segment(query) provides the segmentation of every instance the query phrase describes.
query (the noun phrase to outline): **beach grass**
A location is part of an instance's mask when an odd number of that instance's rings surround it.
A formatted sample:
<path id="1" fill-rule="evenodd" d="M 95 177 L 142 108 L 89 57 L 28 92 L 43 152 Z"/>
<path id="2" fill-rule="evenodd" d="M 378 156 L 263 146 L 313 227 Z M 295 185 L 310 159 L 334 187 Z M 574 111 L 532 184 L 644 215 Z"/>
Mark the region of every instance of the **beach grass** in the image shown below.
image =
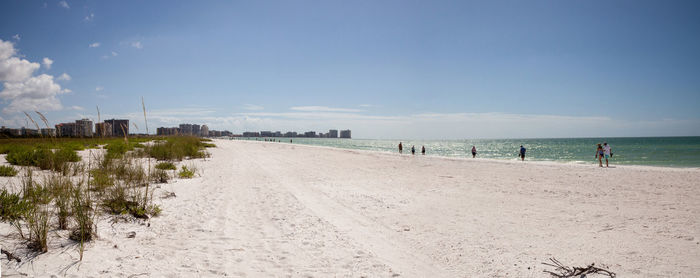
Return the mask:
<path id="1" fill-rule="evenodd" d="M 105 213 L 109 215 L 127 215 L 144 219 L 160 215 L 163 209 L 152 202 L 153 188 L 150 184 L 167 182 L 172 178 L 168 171 L 178 169 L 172 161 L 195 158 L 204 158 L 210 156 L 204 148 L 213 146 L 199 137 L 134 137 L 127 140 L 120 138 L 45 138 L 1 139 L 0 152 L 6 154 L 6 161 L 14 166 L 0 166 L 0 176 L 15 176 L 19 171 L 15 167 L 23 169 L 23 175 L 20 179 L 21 188 L 20 192 L 0 191 L 0 220 L 10 223 L 17 231 L 20 237 L 27 240 L 29 248 L 40 253 L 48 251 L 48 240 L 52 230 L 70 230 L 69 238 L 80 243 L 80 256 L 82 260 L 85 243 L 96 238 L 96 218 Z M 184 166 L 177 176 L 184 178 L 193 178 L 196 171 L 194 167 Z M 151 168 L 150 158 L 165 160 Z M 83 159 L 77 154 L 81 150 L 89 151 L 87 158 Z M 103 147 L 104 151 L 91 150 Z M 36 168 L 49 171 L 37 172 Z"/>
<path id="2" fill-rule="evenodd" d="M 18 172 L 14 167 L 10 166 L 3 165 L 1 166 L 0 167 L 0 176 L 8 177 L 15 176 L 16 176 Z"/>

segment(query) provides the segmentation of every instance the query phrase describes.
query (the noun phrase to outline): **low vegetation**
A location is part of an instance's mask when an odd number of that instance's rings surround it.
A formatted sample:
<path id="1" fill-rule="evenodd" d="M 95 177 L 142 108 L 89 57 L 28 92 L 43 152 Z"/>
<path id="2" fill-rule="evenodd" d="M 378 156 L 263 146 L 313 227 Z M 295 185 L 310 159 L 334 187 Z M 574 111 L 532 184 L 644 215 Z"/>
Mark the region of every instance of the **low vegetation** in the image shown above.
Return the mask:
<path id="1" fill-rule="evenodd" d="M 18 172 L 17 171 L 14 167 L 10 166 L 9 166 L 4 165 L 0 166 L 0 176 L 8 177 L 15 176 L 16 176 Z"/>
<path id="2" fill-rule="evenodd" d="M 187 158 L 191 159 L 196 158 L 204 158 L 210 155 L 203 149 L 207 146 L 212 144 L 204 143 L 200 138 L 194 137 L 169 137 L 164 140 L 159 141 L 146 148 L 146 151 L 149 156 L 159 160 L 168 160 L 170 161 L 175 160 L 180 161 Z"/>
<path id="3" fill-rule="evenodd" d="M 188 167 L 183 165 L 181 169 L 178 173 L 178 176 L 181 178 L 188 178 L 186 179 L 192 178 L 194 177 L 196 169 L 193 167 L 192 166 Z"/>
<path id="4" fill-rule="evenodd" d="M 165 170 L 175 170 L 178 168 L 171 162 L 159 162 L 155 167 L 156 169 Z"/>
<path id="5" fill-rule="evenodd" d="M 195 137 L 166 137 L 147 143 L 151 138 L 72 139 L 47 138 L 43 139 L 1 139 L 0 153 L 7 154 L 6 159 L 11 165 L 22 166 L 21 189 L 17 192 L 10 192 L 4 189 L 0 190 L 0 220 L 12 224 L 21 238 L 27 240 L 29 247 L 38 252 L 46 252 L 48 248 L 48 238 L 53 230 L 69 230 L 69 238 L 79 243 L 81 260 L 85 244 L 96 237 L 96 219 L 100 214 L 130 215 L 136 218 L 147 218 L 159 215 L 162 211 L 158 205 L 153 204 L 153 188 L 150 184 L 167 182 L 176 174 L 183 179 L 195 177 L 196 168 L 184 166 L 178 171 L 173 161 L 191 158 L 204 158 L 209 156 L 205 148 L 214 146 Z M 14 166 L 0 166 L 0 176 L 15 176 L 19 172 Z M 104 151 L 90 151 L 83 160 L 76 151 L 104 147 Z M 164 160 L 152 167 L 150 159 Z M 36 171 L 37 168 L 52 171 Z"/>

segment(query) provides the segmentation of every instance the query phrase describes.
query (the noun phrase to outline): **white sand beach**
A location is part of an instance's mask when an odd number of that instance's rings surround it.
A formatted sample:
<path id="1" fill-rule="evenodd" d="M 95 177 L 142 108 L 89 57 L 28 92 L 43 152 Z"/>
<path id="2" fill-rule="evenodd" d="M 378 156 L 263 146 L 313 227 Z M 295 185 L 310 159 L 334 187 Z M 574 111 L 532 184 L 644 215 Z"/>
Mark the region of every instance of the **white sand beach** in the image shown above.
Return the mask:
<path id="1" fill-rule="evenodd" d="M 94 277 L 421 277 L 548 277 L 541 263 L 553 257 L 570 266 L 584 266 L 593 263 L 617 273 L 619 277 L 697 277 L 700 272 L 700 170 L 626 166 L 606 169 L 590 165 L 461 159 L 391 154 L 267 142 L 215 140 L 210 159 L 181 162 L 198 167 L 200 176 L 193 179 L 179 179 L 161 186 L 154 194 L 164 213 L 149 220 L 132 220 L 106 216 L 98 222 L 98 239 L 88 245 L 83 261 L 78 261 L 77 245 L 68 240 L 50 239 L 49 252 L 17 263 L 1 258 L 3 277 L 41 276 Z M 8 223 L 1 223 L 0 234 L 3 248 L 20 253 L 23 246 Z M 167 192 L 174 192 L 176 197 L 160 198 Z"/>

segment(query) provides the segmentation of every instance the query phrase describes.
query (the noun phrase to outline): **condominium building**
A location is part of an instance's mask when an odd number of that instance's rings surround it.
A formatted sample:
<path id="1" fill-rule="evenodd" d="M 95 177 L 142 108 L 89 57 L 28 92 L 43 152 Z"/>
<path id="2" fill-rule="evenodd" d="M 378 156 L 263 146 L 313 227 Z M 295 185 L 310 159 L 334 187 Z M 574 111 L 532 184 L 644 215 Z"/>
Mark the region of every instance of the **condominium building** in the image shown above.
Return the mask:
<path id="1" fill-rule="evenodd" d="M 200 131 L 200 136 L 205 137 L 209 136 L 209 129 L 207 125 L 202 125 Z"/>
<path id="2" fill-rule="evenodd" d="M 338 138 L 338 130 L 332 129 L 330 130 L 329 130 L 328 134 L 328 138 Z"/>
<path id="3" fill-rule="evenodd" d="M 95 126 L 95 136 L 102 137 L 111 137 L 113 134 L 113 129 L 111 124 L 106 122 L 102 122 L 104 123 L 96 123 Z"/>
<path id="4" fill-rule="evenodd" d="M 108 123 L 112 126 L 112 135 L 115 136 L 121 137 L 128 136 L 129 132 L 129 120 L 125 119 L 109 119 L 111 120 L 106 120 L 103 122 Z"/>
<path id="5" fill-rule="evenodd" d="M 76 124 L 77 123 L 62 123 L 55 125 L 56 132 L 58 137 L 72 137 L 77 136 L 78 132 L 78 128 Z"/>
<path id="6" fill-rule="evenodd" d="M 76 132 L 75 136 L 82 137 L 92 137 L 93 135 L 93 121 L 89 119 L 85 118 L 84 119 L 76 120 Z"/>
<path id="7" fill-rule="evenodd" d="M 350 139 L 351 137 L 351 130 L 341 130 L 340 133 L 340 138 L 345 138 Z"/>

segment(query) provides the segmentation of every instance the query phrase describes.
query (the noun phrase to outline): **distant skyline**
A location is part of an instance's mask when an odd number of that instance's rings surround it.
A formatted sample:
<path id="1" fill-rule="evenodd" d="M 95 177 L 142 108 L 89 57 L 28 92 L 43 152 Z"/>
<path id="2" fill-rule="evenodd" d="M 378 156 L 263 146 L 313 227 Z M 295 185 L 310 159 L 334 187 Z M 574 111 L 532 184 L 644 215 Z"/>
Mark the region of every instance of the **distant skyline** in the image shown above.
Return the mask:
<path id="1" fill-rule="evenodd" d="M 330 129 L 351 129 L 353 138 L 410 139 L 681 136 L 700 136 L 700 13 L 699 1 L 201 1 L 7 1 L 0 2 L 0 124 L 11 127 L 29 126 L 24 111 L 39 121 L 34 111 L 42 112 L 54 124 L 86 117 L 98 121 L 97 105 L 102 119 L 125 118 L 135 122 L 140 129 L 131 132 L 145 132 L 140 97 L 146 101 L 149 131 L 184 123 L 207 124 L 210 129 L 234 131 L 326 131 Z"/>

